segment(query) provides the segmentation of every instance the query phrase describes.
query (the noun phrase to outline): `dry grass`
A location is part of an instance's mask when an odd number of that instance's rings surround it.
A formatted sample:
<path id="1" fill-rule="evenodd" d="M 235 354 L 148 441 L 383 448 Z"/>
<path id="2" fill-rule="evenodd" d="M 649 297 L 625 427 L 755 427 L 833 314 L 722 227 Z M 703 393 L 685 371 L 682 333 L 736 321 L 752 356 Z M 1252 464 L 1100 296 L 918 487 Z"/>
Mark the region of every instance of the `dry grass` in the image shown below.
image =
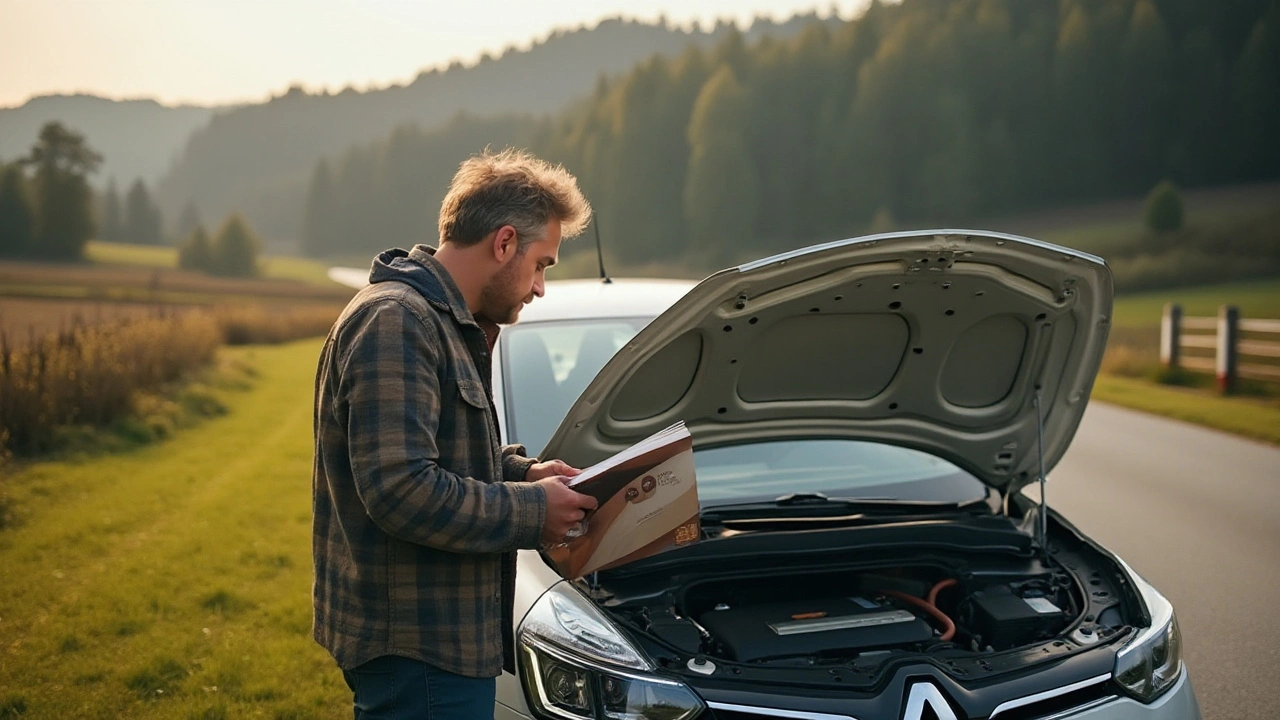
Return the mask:
<path id="1" fill-rule="evenodd" d="M 292 300 L 346 301 L 355 291 L 335 284 L 324 286 L 294 280 L 217 278 L 197 273 L 166 268 L 129 266 L 104 266 L 4 261 L 0 263 L 0 294 L 13 296 L 64 297 L 97 300 L 137 300 L 205 304 L 232 299 L 261 300 L 281 299 Z"/>
<path id="2" fill-rule="evenodd" d="M 288 307 L 257 306 L 226 306 L 217 308 L 214 312 L 226 344 L 231 345 L 260 344 L 276 344 L 304 338 L 321 336 L 327 333 L 341 311 L 341 306 L 325 305 L 308 305 Z"/>
<path id="3" fill-rule="evenodd" d="M 18 455 L 31 455 L 49 451 L 58 445 L 60 430 L 78 426 L 106 426 L 135 412 L 140 394 L 155 391 L 191 371 L 209 365 L 222 338 L 216 319 L 201 312 L 126 320 L 98 326 L 81 325 L 38 339 L 19 350 L 13 347 L 2 332 L 0 338 L 0 446 Z"/>
<path id="4" fill-rule="evenodd" d="M 116 302 L 53 298 L 0 297 L 0 331 L 7 336 L 12 348 L 25 346 L 34 340 L 79 326 L 93 326 L 126 320 L 153 317 L 161 313 L 178 314 L 199 306 L 172 305 L 164 306 L 151 303 Z"/>
<path id="5" fill-rule="evenodd" d="M 163 307 L 104 304 L 92 316 L 86 311 L 96 306 L 66 302 L 44 301 L 36 303 L 7 299 L 0 306 L 12 309 L 17 305 L 33 312 L 10 317 L 0 328 L 0 460 L 7 453 L 27 457 L 82 443 L 94 428 L 110 428 L 141 443 L 167 436 L 186 410 L 201 414 L 202 394 L 181 389 L 178 383 L 209 366 L 219 345 L 272 344 L 325 334 L 339 313 L 341 305 L 312 303 L 172 309 Z"/>

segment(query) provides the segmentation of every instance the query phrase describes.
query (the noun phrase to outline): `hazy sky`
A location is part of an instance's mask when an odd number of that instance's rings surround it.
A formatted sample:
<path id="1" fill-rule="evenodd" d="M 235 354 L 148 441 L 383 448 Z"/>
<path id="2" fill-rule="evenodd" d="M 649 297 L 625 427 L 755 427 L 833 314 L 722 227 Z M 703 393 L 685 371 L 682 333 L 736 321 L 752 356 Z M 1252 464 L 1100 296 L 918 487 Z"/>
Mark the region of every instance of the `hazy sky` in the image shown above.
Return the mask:
<path id="1" fill-rule="evenodd" d="M 664 14 L 675 25 L 730 17 L 742 27 L 758 14 L 782 18 L 816 8 L 824 15 L 834 9 L 847 18 L 867 0 L 505 0 L 486 2 L 423 0 L 0 0 L 0 107 L 18 106 L 34 95 L 83 91 L 110 97 L 152 97 L 169 104 L 188 102 L 207 104 L 263 99 L 297 82 L 310 90 L 378 86 L 411 80 L 420 69 L 444 65 L 455 58 L 470 63 L 486 51 L 497 54 L 510 45 L 525 47 L 553 29 L 589 25 L 611 15 L 653 20 Z"/>

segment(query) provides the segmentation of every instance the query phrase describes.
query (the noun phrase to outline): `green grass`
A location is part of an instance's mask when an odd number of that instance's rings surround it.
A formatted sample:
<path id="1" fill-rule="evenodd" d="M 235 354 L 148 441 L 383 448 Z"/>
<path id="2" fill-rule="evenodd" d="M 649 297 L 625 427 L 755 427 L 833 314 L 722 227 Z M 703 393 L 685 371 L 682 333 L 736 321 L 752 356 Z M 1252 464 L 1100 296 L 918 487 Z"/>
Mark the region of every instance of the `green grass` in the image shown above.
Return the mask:
<path id="1" fill-rule="evenodd" d="M 99 265 L 114 265 L 140 267 L 175 268 L 177 264 L 177 249 L 173 247 L 165 247 L 119 243 L 112 243 L 94 240 L 89 242 L 85 252 L 85 257 L 89 262 Z"/>
<path id="2" fill-rule="evenodd" d="M 86 259 L 96 265 L 153 268 L 177 268 L 177 249 L 173 247 L 164 247 L 95 241 L 91 241 L 86 248 Z M 329 263 L 303 258 L 279 256 L 264 256 L 260 259 L 262 278 L 292 280 L 320 286 L 335 286 L 326 274 Z"/>
<path id="3" fill-rule="evenodd" d="M 1132 220 L 1124 220 L 1081 225 L 1045 232 L 1039 239 L 1059 245 L 1106 257 L 1123 252 L 1136 243 L 1143 233 L 1141 222 L 1136 218 Z"/>
<path id="4" fill-rule="evenodd" d="M 1104 368 L 1111 372 L 1098 376 L 1093 398 L 1273 443 L 1280 444 L 1280 403 L 1275 400 L 1280 388 L 1277 384 L 1242 380 L 1242 396 L 1222 397 L 1215 392 L 1212 375 L 1186 370 L 1176 373 L 1161 370 L 1158 363 L 1159 326 L 1165 302 L 1178 302 L 1185 316 L 1215 316 L 1222 304 L 1236 304 L 1244 318 L 1280 318 L 1280 282 L 1279 278 L 1148 292 L 1117 297 L 1114 305 L 1113 326 Z M 1186 387 L 1177 387 L 1153 381 L 1160 374 L 1176 379 Z M 1206 351 L 1197 351 L 1198 356 L 1205 356 Z"/>
<path id="5" fill-rule="evenodd" d="M 1027 213 L 1014 217 L 993 219 L 993 224 L 1013 232 L 1107 257 L 1130 249 L 1144 233 L 1143 219 L 1145 198 L 1136 197 L 1126 200 L 1115 200 Z M 1186 190 L 1182 192 L 1186 225 L 1213 224 L 1261 215 L 1271 210 L 1280 199 L 1280 183 L 1261 183 L 1257 184 Z"/>
<path id="6" fill-rule="evenodd" d="M 1155 291 L 1117 297 L 1115 302 L 1113 326 L 1119 328 L 1158 327 L 1165 302 L 1178 302 L 1182 307 L 1184 316 L 1216 316 L 1220 305 L 1231 304 L 1239 307 L 1242 317 L 1280 319 L 1280 278 L 1217 285 Z"/>
<path id="7" fill-rule="evenodd" d="M 251 389 L 223 393 L 228 414 L 179 433 L 175 440 L 90 459 L 41 462 L 20 467 L 0 482 L 8 526 L 0 530 L 0 567 L 4 567 L 0 611 L 0 717 L 53 718 L 350 717 L 349 694 L 334 663 L 310 638 L 310 493 L 312 368 L 320 343 L 314 340 L 280 346 L 226 350 L 256 367 L 259 376 Z"/>
<path id="8" fill-rule="evenodd" d="M 261 261 L 262 277 L 276 279 L 293 280 L 319 286 L 333 286 L 338 285 L 328 278 L 327 271 L 330 264 L 310 259 L 279 256 L 264 256 Z"/>
<path id="9" fill-rule="evenodd" d="M 1280 445 L 1280 404 L 1273 400 L 1217 396 L 1210 390 L 1163 386 L 1141 379 L 1100 375 L 1095 384 L 1091 399 L 1115 404 L 1209 427 L 1274 444 Z"/>

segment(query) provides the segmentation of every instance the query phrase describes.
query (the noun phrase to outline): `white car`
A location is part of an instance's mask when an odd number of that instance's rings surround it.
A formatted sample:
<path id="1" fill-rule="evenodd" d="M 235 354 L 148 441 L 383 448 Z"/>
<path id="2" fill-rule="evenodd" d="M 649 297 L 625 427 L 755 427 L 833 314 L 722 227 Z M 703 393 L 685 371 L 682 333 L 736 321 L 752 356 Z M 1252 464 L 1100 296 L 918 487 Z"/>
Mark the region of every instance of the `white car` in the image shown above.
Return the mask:
<path id="1" fill-rule="evenodd" d="M 505 440 L 582 467 L 594 463 L 681 419 L 692 432 L 701 508 L 702 541 L 571 582 L 562 579 L 537 551 L 520 551 L 515 610 L 519 673 L 498 680 L 496 717 L 572 720 L 662 718 L 869 720 L 1200 718 L 1199 708 L 1182 660 L 1180 635 L 1171 603 L 1121 561 L 1022 490 L 1036 488 L 1065 452 L 1080 421 L 1104 350 L 1112 305 L 1111 274 L 1099 258 L 1025 238 L 982 232 L 948 230 L 879 235 L 814 246 L 723 271 L 699 283 L 656 281 L 557 281 L 500 337 L 493 386 Z"/>

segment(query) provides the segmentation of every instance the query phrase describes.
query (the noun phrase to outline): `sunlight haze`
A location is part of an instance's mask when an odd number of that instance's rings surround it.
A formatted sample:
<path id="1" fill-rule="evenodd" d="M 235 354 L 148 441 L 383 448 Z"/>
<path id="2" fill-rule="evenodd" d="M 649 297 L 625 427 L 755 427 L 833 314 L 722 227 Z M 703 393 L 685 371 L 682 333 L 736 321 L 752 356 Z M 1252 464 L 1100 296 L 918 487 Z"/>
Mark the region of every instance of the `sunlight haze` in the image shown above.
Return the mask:
<path id="1" fill-rule="evenodd" d="M 603 18 L 619 16 L 654 21 L 662 16 L 682 27 L 728 18 L 744 29 L 756 15 L 780 19 L 806 11 L 851 16 L 866 0 L 816 3 L 812 0 L 635 0 L 626 3 L 583 0 L 523 0 L 468 4 L 404 0 L 21 0 L 0 0 L 0 108 L 20 105 L 32 96 L 82 92 L 114 98 L 153 98 L 165 104 L 218 104 L 263 100 L 298 83 L 310 91 L 338 91 L 349 85 L 361 90 L 411 81 L 421 70 L 447 66 L 451 61 L 474 62 L 486 52 L 496 56 L 509 46 L 524 48 L 556 29 L 592 26 Z"/>

